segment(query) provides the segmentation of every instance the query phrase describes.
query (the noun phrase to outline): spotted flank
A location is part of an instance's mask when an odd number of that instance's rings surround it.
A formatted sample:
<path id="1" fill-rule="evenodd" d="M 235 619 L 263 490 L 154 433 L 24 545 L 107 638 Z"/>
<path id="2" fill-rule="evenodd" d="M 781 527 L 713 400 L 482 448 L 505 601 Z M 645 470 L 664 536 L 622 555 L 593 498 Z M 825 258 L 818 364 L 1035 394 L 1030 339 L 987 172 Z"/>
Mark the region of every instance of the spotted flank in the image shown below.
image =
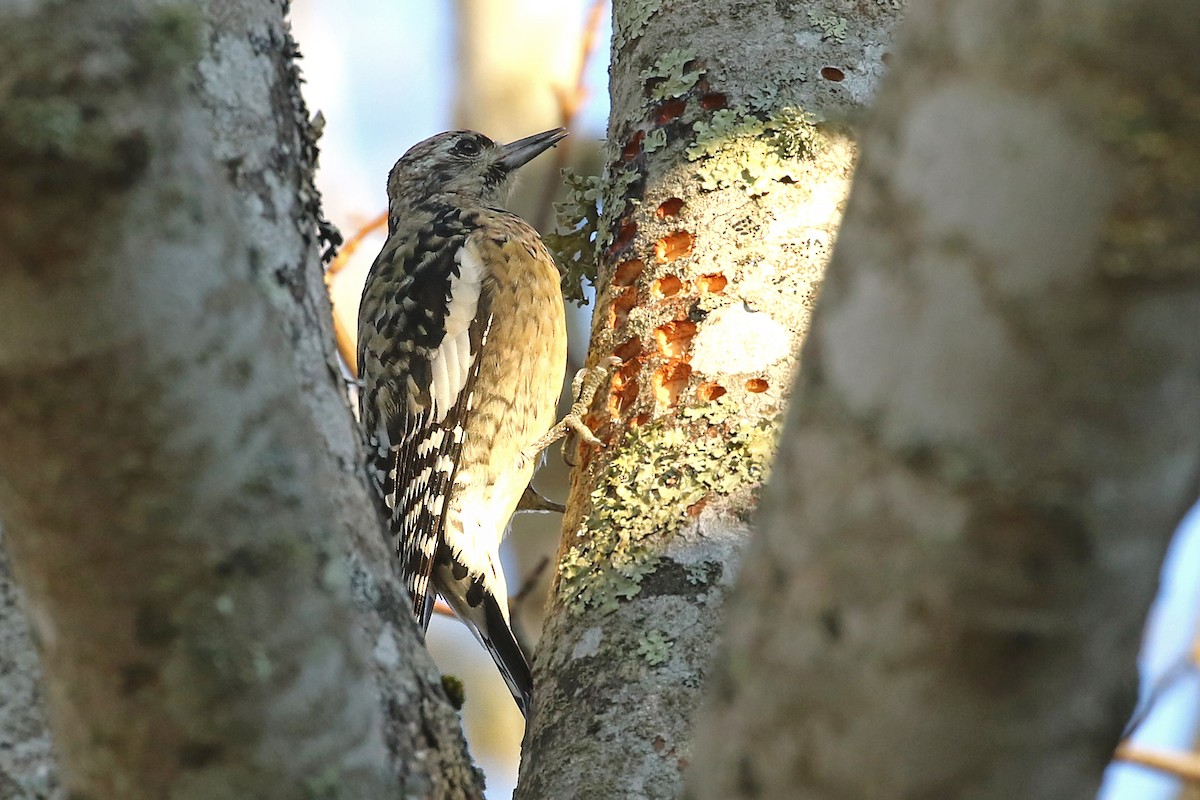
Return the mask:
<path id="1" fill-rule="evenodd" d="M 375 298 L 365 295 L 360 312 L 359 363 L 364 371 L 387 379 L 364 381 L 360 395 L 363 426 L 373 463 L 372 473 L 382 511 L 389 519 L 416 618 L 427 629 L 436 594 L 430 580 L 436 549 L 442 538 L 450 494 L 466 434 L 464 422 L 471 408 L 472 394 L 491 317 L 486 311 L 482 266 L 463 248 L 471 228 L 463 225 L 457 207 L 432 207 L 429 227 L 417 233 L 415 250 L 384 247 L 371 272 L 395 271 L 397 295 Z M 409 348 L 394 347 L 396 341 L 413 343 Z"/>

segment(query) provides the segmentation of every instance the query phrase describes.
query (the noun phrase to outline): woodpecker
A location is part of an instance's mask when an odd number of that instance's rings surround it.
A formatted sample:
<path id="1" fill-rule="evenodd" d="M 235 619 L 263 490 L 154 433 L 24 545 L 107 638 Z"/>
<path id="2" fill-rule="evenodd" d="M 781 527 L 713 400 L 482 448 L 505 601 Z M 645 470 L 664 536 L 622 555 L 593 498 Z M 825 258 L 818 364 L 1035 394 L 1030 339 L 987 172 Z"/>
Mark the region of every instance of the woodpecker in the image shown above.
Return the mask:
<path id="1" fill-rule="evenodd" d="M 357 354 L 360 385 L 360 416 L 370 478 L 382 514 L 387 518 L 417 623 L 426 632 L 438 593 L 490 653 L 523 714 L 528 715 L 532 689 L 531 670 L 510 628 L 505 580 L 497 551 L 533 473 L 541 446 L 550 435 L 566 364 L 565 314 L 558 269 L 533 227 L 503 208 L 513 172 L 564 138 L 567 131 L 557 128 L 503 146 L 476 132 L 462 130 L 440 133 L 413 146 L 398 161 L 388 176 L 388 238 L 367 276 L 359 311 Z"/>

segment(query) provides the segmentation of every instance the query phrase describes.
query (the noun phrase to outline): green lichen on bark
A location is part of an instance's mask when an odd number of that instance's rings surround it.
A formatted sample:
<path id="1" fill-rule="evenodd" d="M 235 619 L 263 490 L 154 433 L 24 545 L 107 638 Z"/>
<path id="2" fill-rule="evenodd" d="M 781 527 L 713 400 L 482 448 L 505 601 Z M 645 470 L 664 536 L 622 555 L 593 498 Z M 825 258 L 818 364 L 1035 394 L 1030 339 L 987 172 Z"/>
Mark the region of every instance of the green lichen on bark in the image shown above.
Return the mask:
<path id="1" fill-rule="evenodd" d="M 181 86 L 192 77 L 192 69 L 202 50 L 203 17 L 200 11 L 186 4 L 169 5 L 143 13 L 116 14 L 80 22 L 87 12 L 74 4 L 59 4 L 47 11 L 45 20 L 38 26 L 12 25 L 0 35 L 0 51 L 12 54 L 6 67 L 11 78 L 0 93 L 0 147 L 13 162 L 31 168 L 40 162 L 38 177 L 47 184 L 66 179 L 75 185 L 89 186 L 94 179 L 102 183 L 99 192 L 130 185 L 140 176 L 150 156 L 144 119 L 123 113 L 149 87 Z M 63 62 L 59 49 L 49 42 L 56 30 L 73 30 L 86 25 L 88 34 L 80 38 L 77 62 Z"/>
<path id="2" fill-rule="evenodd" d="M 806 13 L 811 24 L 821 30 L 823 39 L 832 39 L 838 42 L 845 42 L 848 25 L 847 19 L 833 14 L 810 10 Z"/>
<path id="3" fill-rule="evenodd" d="M 584 283 L 595 285 L 599 268 L 597 236 L 601 215 L 599 204 L 602 188 L 601 176 L 580 175 L 569 169 L 565 169 L 562 176 L 569 192 L 565 201 L 555 204 L 557 232 L 546 235 L 542 238 L 558 263 L 561 274 L 564 298 L 579 305 L 585 303 Z"/>
<path id="4" fill-rule="evenodd" d="M 201 57 L 203 50 L 204 20 L 202 11 L 190 4 L 175 4 L 161 7 L 147 15 L 140 26 L 133 28 L 134 34 L 130 40 L 129 52 L 134 58 L 136 71 L 142 75 L 149 77 L 157 73 L 190 68 Z"/>
<path id="5" fill-rule="evenodd" d="M 637 653 L 649 666 L 656 666 L 664 663 L 670 658 L 670 642 L 663 632 L 656 629 L 648 629 L 642 636 L 638 642 Z"/>
<path id="6" fill-rule="evenodd" d="M 555 204 L 557 233 L 548 234 L 542 238 L 558 264 L 561 273 L 564 299 L 583 305 L 586 301 L 584 284 L 596 285 L 603 250 L 613 239 L 613 232 L 620 216 L 631 201 L 626 197 L 629 187 L 639 178 L 635 169 L 620 168 L 610 177 L 579 175 L 568 169 L 563 171 L 563 178 L 569 190 L 565 202 Z"/>
<path id="7" fill-rule="evenodd" d="M 697 63 L 695 53 L 682 49 L 674 49 L 665 53 L 656 60 L 654 65 L 641 73 L 641 77 L 647 88 L 649 98 L 653 100 L 665 100 L 683 96 L 698 83 L 703 71 L 694 67 Z"/>
<path id="8" fill-rule="evenodd" d="M 633 2 L 615 4 L 613 11 L 613 52 L 619 52 L 627 44 L 642 35 L 650 19 L 660 8 L 663 0 L 633 0 Z"/>
<path id="9" fill-rule="evenodd" d="M 822 142 L 817 115 L 792 107 L 785 107 L 764 119 L 735 109 L 720 109 L 708 119 L 697 121 L 693 127 L 697 137 L 686 153 L 688 159 L 697 162 L 697 175 L 704 190 L 737 187 L 752 195 L 766 194 L 777 182 L 801 178 L 803 163 L 813 157 Z"/>
<path id="10" fill-rule="evenodd" d="M 719 574 L 721 565 L 717 562 L 709 561 L 702 561 L 682 565 L 685 571 L 686 580 L 692 585 L 699 586 L 707 583 L 712 579 L 714 571 Z"/>
<path id="11" fill-rule="evenodd" d="M 319 774 L 307 780 L 304 787 L 304 800 L 339 800 L 345 796 L 342 792 L 343 777 L 335 766 L 330 766 Z"/>
<path id="12" fill-rule="evenodd" d="M 744 420 L 736 404 L 724 398 L 706 406 L 682 411 L 676 419 L 662 419 L 629 431 L 590 495 L 590 511 L 578 536 L 578 543 L 568 549 L 559 566 L 559 596 L 574 614 L 592 607 L 604 615 L 616 609 L 620 601 L 638 595 L 643 577 L 655 570 L 661 554 L 676 532 L 692 520 L 691 510 L 703 500 L 725 497 L 763 483 L 776 445 L 778 420 Z"/>
<path id="13" fill-rule="evenodd" d="M 0 115 L 0 135 L 20 150 L 37 155 L 74 155 L 80 150 L 81 144 L 85 139 L 85 129 L 82 112 L 78 104 L 58 95 L 44 98 L 16 97 L 9 99 L 4 110 Z"/>

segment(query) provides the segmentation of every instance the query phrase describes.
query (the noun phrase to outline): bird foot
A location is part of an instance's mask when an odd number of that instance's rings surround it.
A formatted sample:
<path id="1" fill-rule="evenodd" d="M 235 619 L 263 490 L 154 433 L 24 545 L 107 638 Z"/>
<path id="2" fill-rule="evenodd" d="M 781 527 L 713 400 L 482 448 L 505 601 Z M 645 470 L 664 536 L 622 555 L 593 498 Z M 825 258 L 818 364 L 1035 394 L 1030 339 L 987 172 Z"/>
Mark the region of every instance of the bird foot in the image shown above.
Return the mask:
<path id="1" fill-rule="evenodd" d="M 613 368 L 620 364 L 620 358 L 610 357 L 595 367 L 579 369 L 572 381 L 572 394 L 575 399 L 567 414 L 555 425 L 537 440 L 522 451 L 519 464 L 523 467 L 531 461 L 537 459 L 545 448 L 572 432 L 589 445 L 600 447 L 604 444 L 591 430 L 583 420 L 601 384 L 608 379 Z"/>

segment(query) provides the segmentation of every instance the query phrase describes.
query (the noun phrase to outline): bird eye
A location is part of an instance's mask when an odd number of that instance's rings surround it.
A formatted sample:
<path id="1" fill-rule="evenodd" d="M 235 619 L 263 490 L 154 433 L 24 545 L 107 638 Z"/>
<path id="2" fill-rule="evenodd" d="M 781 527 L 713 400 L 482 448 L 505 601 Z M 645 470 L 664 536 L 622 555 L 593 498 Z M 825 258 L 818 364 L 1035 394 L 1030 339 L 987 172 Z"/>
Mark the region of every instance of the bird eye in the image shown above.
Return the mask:
<path id="1" fill-rule="evenodd" d="M 474 156 L 479 154 L 482 148 L 478 141 L 472 138 L 463 138 L 454 146 L 453 151 L 458 154 L 466 156 Z"/>

